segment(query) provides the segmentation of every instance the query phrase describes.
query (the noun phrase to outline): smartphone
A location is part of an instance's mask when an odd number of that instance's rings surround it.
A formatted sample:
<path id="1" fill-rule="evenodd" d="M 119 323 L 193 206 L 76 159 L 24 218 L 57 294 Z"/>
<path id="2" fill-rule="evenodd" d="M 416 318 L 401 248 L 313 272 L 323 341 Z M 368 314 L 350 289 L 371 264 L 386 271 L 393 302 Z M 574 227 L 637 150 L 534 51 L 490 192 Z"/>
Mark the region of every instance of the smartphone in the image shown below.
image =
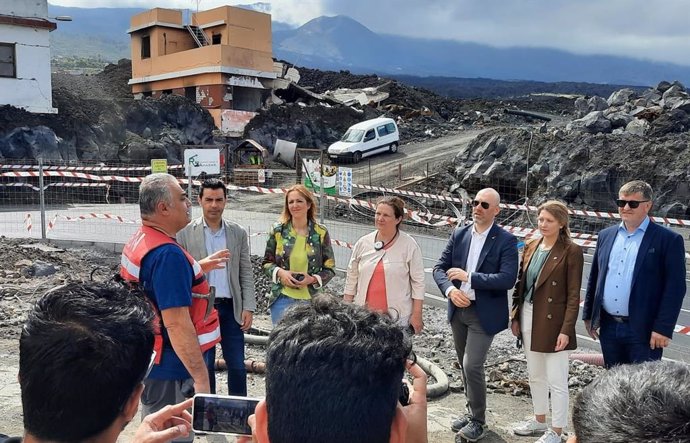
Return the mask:
<path id="1" fill-rule="evenodd" d="M 198 394 L 194 396 L 192 416 L 192 428 L 194 432 L 245 435 L 251 435 L 252 431 L 247 422 L 248 417 L 253 414 L 260 399 L 244 397 L 206 394 Z"/>

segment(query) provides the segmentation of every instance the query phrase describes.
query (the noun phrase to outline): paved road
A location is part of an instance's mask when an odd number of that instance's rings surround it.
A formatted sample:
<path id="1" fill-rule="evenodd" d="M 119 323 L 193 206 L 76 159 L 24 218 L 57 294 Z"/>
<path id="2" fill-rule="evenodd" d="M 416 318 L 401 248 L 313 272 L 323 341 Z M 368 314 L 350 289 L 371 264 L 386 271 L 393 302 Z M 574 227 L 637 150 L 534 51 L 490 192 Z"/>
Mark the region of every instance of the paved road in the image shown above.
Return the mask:
<path id="1" fill-rule="evenodd" d="M 49 239 L 123 244 L 136 229 L 137 225 L 110 220 L 88 218 L 82 221 L 69 221 L 59 218 L 53 230 L 48 233 Z M 250 233 L 251 252 L 262 256 L 266 239 L 265 233 L 276 219 L 276 213 L 263 213 L 251 212 L 234 209 L 226 209 L 227 216 L 244 226 Z M 15 207 L 14 211 L 0 212 L 0 233 L 9 237 L 29 237 L 25 228 L 26 215 L 31 213 L 33 228 L 30 237 L 40 238 L 40 214 L 36 211 L 27 211 Z M 56 208 L 48 210 L 48 219 L 52 218 L 55 214 L 74 217 L 91 213 L 101 214 L 106 213 L 118 215 L 129 221 L 138 220 L 138 209 L 135 204 L 118 205 L 84 205 Z M 327 220 L 326 223 L 333 239 L 354 243 L 361 236 L 371 231 L 371 226 L 354 224 L 350 221 Z M 432 268 L 445 245 L 447 239 L 423 235 L 414 234 L 422 250 L 425 268 Z M 670 349 L 664 354 L 668 357 L 690 362 L 690 336 L 675 334 Z M 427 272 L 426 289 L 430 296 L 428 302 L 441 306 L 445 304 L 430 274 Z M 344 247 L 334 247 L 338 268 L 344 269 L 349 259 L 350 250 Z M 690 297 L 686 296 L 678 323 L 682 325 L 690 325 Z M 579 340 L 581 345 L 598 349 L 598 344 L 587 337 L 581 322 L 578 322 L 577 332 L 580 336 Z M 583 288 L 586 283 L 589 272 L 591 257 L 587 254 L 583 282 Z M 200 215 L 200 208 L 194 206 L 193 213 L 195 217 Z"/>

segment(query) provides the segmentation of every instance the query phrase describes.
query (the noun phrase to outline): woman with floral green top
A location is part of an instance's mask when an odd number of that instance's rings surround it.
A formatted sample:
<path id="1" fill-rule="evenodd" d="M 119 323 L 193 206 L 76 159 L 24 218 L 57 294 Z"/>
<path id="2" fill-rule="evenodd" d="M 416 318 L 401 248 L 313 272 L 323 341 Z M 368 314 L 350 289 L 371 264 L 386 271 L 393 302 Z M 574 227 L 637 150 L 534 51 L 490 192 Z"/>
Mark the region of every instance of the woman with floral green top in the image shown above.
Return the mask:
<path id="1" fill-rule="evenodd" d="M 269 297 L 269 306 L 274 326 L 282 317 L 285 310 L 293 304 L 308 302 L 334 275 L 335 262 L 329 234 L 326 228 L 316 222 L 316 203 L 311 193 L 302 185 L 294 185 L 288 189 L 285 195 L 285 204 L 278 223 L 274 224 L 269 234 L 263 262 L 264 271 L 273 283 Z"/>

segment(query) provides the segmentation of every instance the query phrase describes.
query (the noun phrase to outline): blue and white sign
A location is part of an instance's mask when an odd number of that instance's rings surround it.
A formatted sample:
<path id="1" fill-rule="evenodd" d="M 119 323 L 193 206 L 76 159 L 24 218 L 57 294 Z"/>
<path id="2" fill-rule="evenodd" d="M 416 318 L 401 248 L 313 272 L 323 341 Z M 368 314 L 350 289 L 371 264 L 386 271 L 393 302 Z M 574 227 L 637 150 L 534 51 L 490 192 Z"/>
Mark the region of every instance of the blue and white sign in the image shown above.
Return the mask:
<path id="1" fill-rule="evenodd" d="M 339 167 L 337 177 L 338 175 L 338 190 L 340 196 L 352 197 L 352 183 L 353 179 L 352 168 Z"/>

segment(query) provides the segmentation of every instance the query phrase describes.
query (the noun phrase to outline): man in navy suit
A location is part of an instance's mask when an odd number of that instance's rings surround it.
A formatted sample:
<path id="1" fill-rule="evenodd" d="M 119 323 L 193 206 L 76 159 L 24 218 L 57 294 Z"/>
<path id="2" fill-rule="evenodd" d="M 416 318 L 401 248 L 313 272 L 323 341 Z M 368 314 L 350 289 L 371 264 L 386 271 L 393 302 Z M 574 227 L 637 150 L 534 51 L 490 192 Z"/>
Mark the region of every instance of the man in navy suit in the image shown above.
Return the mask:
<path id="1" fill-rule="evenodd" d="M 450 428 L 461 437 L 473 442 L 483 438 L 486 432 L 486 389 L 484 373 L 485 360 L 494 335 L 508 327 L 508 298 L 507 291 L 515 285 L 518 268 L 518 254 L 516 238 L 493 222 L 499 212 L 500 196 L 494 189 L 488 188 L 478 192 L 473 202 L 473 225 L 455 229 L 434 270 L 433 276 L 440 290 L 448 299 L 448 319 L 451 325 L 457 355 L 462 368 L 469 413 L 453 421 Z"/>
<path id="2" fill-rule="evenodd" d="M 686 290 L 684 248 L 682 236 L 650 221 L 648 214 L 652 206 L 653 195 L 651 186 L 643 181 L 633 181 L 621 186 L 617 203 L 622 223 L 600 231 L 588 282 L 583 311 L 583 319 L 589 335 L 594 339 L 600 338 L 606 368 L 619 364 L 634 363 L 661 359 L 663 350 L 670 342 Z"/>

